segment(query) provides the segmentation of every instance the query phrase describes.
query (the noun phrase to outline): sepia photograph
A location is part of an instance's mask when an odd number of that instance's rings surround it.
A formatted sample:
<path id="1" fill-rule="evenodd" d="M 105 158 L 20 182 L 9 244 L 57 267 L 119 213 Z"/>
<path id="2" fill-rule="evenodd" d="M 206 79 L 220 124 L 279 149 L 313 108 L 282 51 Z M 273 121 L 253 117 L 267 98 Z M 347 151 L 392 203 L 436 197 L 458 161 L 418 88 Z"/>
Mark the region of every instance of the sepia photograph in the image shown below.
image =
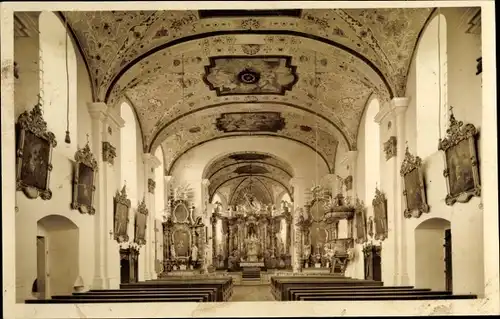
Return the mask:
<path id="1" fill-rule="evenodd" d="M 469 1 L 275 1 L 1 2 L 2 223 L 5 318 L 153 318 L 166 317 L 359 316 L 500 314 L 498 208 L 495 24 L 494 0 Z"/>

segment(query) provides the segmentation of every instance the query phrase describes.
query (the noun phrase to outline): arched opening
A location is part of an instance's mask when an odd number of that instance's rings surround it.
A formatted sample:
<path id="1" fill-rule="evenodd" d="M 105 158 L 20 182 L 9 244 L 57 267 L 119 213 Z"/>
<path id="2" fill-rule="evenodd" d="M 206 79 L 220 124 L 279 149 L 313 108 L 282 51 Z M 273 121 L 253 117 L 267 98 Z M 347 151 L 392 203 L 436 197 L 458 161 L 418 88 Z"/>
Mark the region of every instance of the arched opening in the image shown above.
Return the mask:
<path id="1" fill-rule="evenodd" d="M 133 208 L 137 205 L 138 192 L 137 187 L 138 182 L 137 179 L 137 131 L 135 115 L 131 107 L 128 103 L 125 102 L 121 104 L 121 116 L 125 123 L 124 127 L 120 130 L 120 137 L 121 153 L 120 159 L 122 183 L 126 185 L 127 193 Z M 130 222 L 128 226 L 132 226 Z"/>
<path id="2" fill-rule="evenodd" d="M 40 85 L 40 95 L 42 99 L 44 118 L 47 123 L 48 129 L 54 133 L 59 147 L 55 150 L 61 151 L 69 157 L 73 157 L 77 149 L 77 64 L 76 55 L 71 38 L 66 29 L 57 16 L 53 12 L 43 11 L 39 17 L 39 27 L 40 31 L 39 38 L 40 43 L 39 60 L 39 65 L 40 73 L 39 77 Z M 64 143 L 67 129 L 69 132 L 70 139 L 72 143 Z"/>
<path id="3" fill-rule="evenodd" d="M 419 43 L 416 55 L 416 115 L 417 153 L 421 158 L 425 158 L 436 152 L 439 138 L 444 135 L 447 122 L 448 107 L 447 96 L 447 49 L 446 20 L 443 15 L 438 14 L 429 24 L 423 34 Z"/>
<path id="4" fill-rule="evenodd" d="M 418 225 L 415 230 L 415 287 L 420 288 L 430 288 L 434 290 L 441 291 L 447 290 L 452 291 L 452 266 L 451 231 L 451 225 L 448 220 L 440 218 L 431 218 Z"/>
<path id="5" fill-rule="evenodd" d="M 375 195 L 375 189 L 380 179 L 380 130 L 379 126 L 375 121 L 375 117 L 379 111 L 379 103 L 378 99 L 374 98 L 368 104 L 365 117 L 365 195 L 365 202 L 370 204 Z"/>
<path id="6" fill-rule="evenodd" d="M 72 221 L 65 217 L 60 215 L 50 215 L 40 219 L 37 223 L 38 230 L 37 243 L 37 288 L 38 298 L 43 299 L 47 299 L 54 295 L 66 295 L 72 293 L 74 284 L 79 275 L 79 229 Z"/>

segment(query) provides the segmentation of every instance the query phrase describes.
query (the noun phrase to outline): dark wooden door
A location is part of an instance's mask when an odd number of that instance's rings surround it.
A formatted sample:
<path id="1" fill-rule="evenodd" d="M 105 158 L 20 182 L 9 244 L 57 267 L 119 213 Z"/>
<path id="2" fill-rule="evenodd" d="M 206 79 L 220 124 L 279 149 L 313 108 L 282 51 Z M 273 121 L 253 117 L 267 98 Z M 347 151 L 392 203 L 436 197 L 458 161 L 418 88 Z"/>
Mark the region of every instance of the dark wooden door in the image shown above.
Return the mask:
<path id="1" fill-rule="evenodd" d="M 451 291 L 453 290 L 452 283 L 452 242 L 451 231 L 452 230 L 449 229 L 445 230 L 444 246 L 445 252 L 445 260 L 444 258 L 445 266 L 445 286 L 447 291 Z"/>
<path id="2" fill-rule="evenodd" d="M 128 258 L 124 259 L 125 258 L 121 258 L 120 263 L 120 282 L 123 283 L 129 283 L 130 281 L 130 263 Z"/>
<path id="3" fill-rule="evenodd" d="M 377 281 L 381 281 L 382 280 L 381 271 L 381 251 L 380 247 L 375 247 L 374 245 L 372 254 L 373 258 L 373 280 Z"/>

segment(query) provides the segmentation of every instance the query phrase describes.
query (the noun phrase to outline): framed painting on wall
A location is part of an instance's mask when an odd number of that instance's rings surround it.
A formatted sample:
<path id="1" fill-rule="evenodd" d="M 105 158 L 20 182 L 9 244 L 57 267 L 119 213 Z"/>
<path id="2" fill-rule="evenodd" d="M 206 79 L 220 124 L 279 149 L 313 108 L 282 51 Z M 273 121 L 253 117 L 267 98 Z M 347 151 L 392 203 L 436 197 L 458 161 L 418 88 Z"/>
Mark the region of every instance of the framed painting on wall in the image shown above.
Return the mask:
<path id="1" fill-rule="evenodd" d="M 135 215 L 134 240 L 134 242 L 138 244 L 138 245 L 142 245 L 146 244 L 146 235 L 147 221 L 147 217 L 149 213 L 145 203 L 145 198 L 143 198 L 141 202 L 139 204 L 137 208 L 137 211 Z"/>
<path id="2" fill-rule="evenodd" d="M 42 114 L 41 105 L 39 101 L 30 112 L 26 111 L 19 116 L 17 124 L 17 133 L 16 146 L 17 150 L 16 155 L 17 159 L 16 176 L 16 190 L 21 191 L 29 198 L 32 199 L 39 197 L 45 200 L 49 200 L 53 197 L 50 188 L 50 174 L 52 170 L 52 151 L 57 145 L 55 135 L 51 132 L 47 131 L 47 124 L 44 120 Z"/>
<path id="3" fill-rule="evenodd" d="M 126 188 L 125 184 L 120 192 L 117 191 L 116 195 L 114 199 L 114 238 L 118 243 L 127 242 L 129 239 L 128 232 L 129 216 L 129 212 L 131 205 L 131 201 L 127 197 Z"/>
<path id="4" fill-rule="evenodd" d="M 71 206 L 72 209 L 77 209 L 82 213 L 86 213 L 91 215 L 95 215 L 95 208 L 93 207 L 96 175 L 97 171 L 97 162 L 93 155 L 87 142 L 86 146 L 75 153 L 75 166 L 73 186 L 73 200 Z"/>
<path id="5" fill-rule="evenodd" d="M 412 155 L 407 146 L 405 154 L 405 157 L 402 164 L 400 172 L 403 183 L 403 194 L 405 198 L 406 208 L 404 211 L 404 217 L 409 218 L 413 217 L 418 218 L 424 213 L 429 213 L 429 207 L 427 204 L 425 188 L 422 169 L 422 162 L 420 157 Z"/>
<path id="6" fill-rule="evenodd" d="M 388 234 L 388 229 L 387 224 L 388 220 L 387 213 L 387 201 L 384 193 L 382 193 L 377 187 L 375 196 L 372 202 L 373 207 L 375 232 L 375 240 L 383 240 L 387 238 Z"/>
<path id="7" fill-rule="evenodd" d="M 481 192 L 476 146 L 476 137 L 478 133 L 474 125 L 470 124 L 464 125 L 462 121 L 457 121 L 451 113 L 446 138 L 440 140 L 438 149 L 444 152 L 445 158 L 444 164 L 445 168 L 443 174 L 447 182 L 448 193 L 445 199 L 446 204 L 451 206 L 456 202 L 466 203 L 474 196 L 480 196 Z"/>
<path id="8" fill-rule="evenodd" d="M 359 244 L 360 244 L 364 243 L 367 239 L 366 215 L 365 208 L 362 206 L 358 206 L 355 210 L 354 215 L 356 231 L 356 237 L 355 242 Z"/>

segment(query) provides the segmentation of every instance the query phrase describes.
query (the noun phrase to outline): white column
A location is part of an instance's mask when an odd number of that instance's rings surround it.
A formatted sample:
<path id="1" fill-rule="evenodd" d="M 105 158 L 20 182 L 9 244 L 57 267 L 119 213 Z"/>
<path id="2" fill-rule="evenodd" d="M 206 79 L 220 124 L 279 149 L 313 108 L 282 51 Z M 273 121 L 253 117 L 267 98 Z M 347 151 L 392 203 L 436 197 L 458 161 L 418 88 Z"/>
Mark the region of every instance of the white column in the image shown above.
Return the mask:
<path id="1" fill-rule="evenodd" d="M 167 213 L 166 213 L 169 209 L 169 203 L 171 187 L 173 181 L 173 177 L 171 176 L 164 176 L 164 211 L 163 215 L 166 217 L 168 217 Z"/>
<path id="2" fill-rule="evenodd" d="M 206 227 L 204 231 L 208 232 L 207 233 L 208 243 L 204 243 L 203 250 L 203 266 L 206 270 L 208 266 L 213 264 L 213 241 L 210 239 L 214 236 L 213 231 L 210 220 L 211 212 L 208 211 L 210 206 L 208 202 L 209 198 L 208 188 L 210 184 L 210 179 L 203 179 L 201 183 L 202 185 L 202 202 L 203 206 L 202 206 L 201 210 L 203 214 L 203 222 Z M 205 238 L 202 238 L 201 241 L 205 242 Z"/>
<path id="3" fill-rule="evenodd" d="M 102 145 L 104 125 L 107 107 L 104 102 L 88 103 L 88 110 L 92 120 L 91 129 L 92 140 L 90 144 L 92 152 L 96 159 L 98 166 L 97 180 L 95 184 L 94 202 L 95 210 L 94 220 L 95 224 L 94 235 L 95 265 L 94 263 L 95 271 L 92 285 L 93 289 L 105 289 L 107 284 L 106 281 L 107 269 L 106 265 L 107 261 L 106 256 L 107 247 L 106 242 L 107 230 L 106 223 L 106 188 L 105 184 L 106 174 L 106 170 L 102 155 Z"/>
<path id="4" fill-rule="evenodd" d="M 382 280 L 388 285 L 396 285 L 398 281 L 398 273 L 399 268 L 398 263 L 399 258 L 398 253 L 398 242 L 396 236 L 399 231 L 398 226 L 399 224 L 398 219 L 400 214 L 402 215 L 396 199 L 398 197 L 397 190 L 397 179 L 399 175 L 399 171 L 397 163 L 397 159 L 394 155 L 393 157 L 381 161 L 380 168 L 380 183 L 379 188 L 386 194 L 387 202 L 387 218 L 388 236 L 382 244 Z M 381 106 L 379 113 L 375 117 L 375 121 L 379 124 L 380 132 L 380 148 L 382 151 L 384 142 L 392 135 L 396 135 L 395 131 L 395 115 L 393 111 L 392 103 L 388 102 Z M 391 122 L 391 133 L 387 135 L 388 122 Z M 367 197 L 367 204 L 371 206 L 371 199 Z M 399 139 L 396 144 L 400 144 Z"/>
<path id="5" fill-rule="evenodd" d="M 116 152 L 116 145 L 120 143 L 120 139 L 119 130 L 124 127 L 124 120 L 115 112 L 108 108 L 104 127 L 102 151 L 104 163 L 102 172 L 105 179 L 105 185 L 106 196 L 105 194 L 106 207 L 105 226 L 103 228 L 105 243 L 104 248 L 104 254 L 106 259 L 105 266 L 105 286 L 110 289 L 118 289 L 120 282 L 120 265 L 119 246 L 112 234 L 114 230 L 114 203 L 113 199 L 117 190 L 121 189 L 120 180 L 120 166 L 115 157 L 108 149 L 114 147 Z M 103 143 L 109 143 L 108 146 Z M 108 147 L 106 152 L 105 147 Z"/>
<path id="6" fill-rule="evenodd" d="M 299 177 L 295 177 L 290 180 L 290 183 L 293 187 L 293 203 L 292 234 L 291 250 L 292 252 L 291 257 L 292 269 L 295 274 L 300 271 L 301 248 L 300 231 L 299 227 L 297 225 L 298 220 L 301 212 L 304 208 L 305 203 L 306 181 L 304 178 Z"/>
<path id="7" fill-rule="evenodd" d="M 2 40 L 2 45 L 0 45 L 2 69 L 4 70 L 0 79 L 2 88 L 0 113 L 1 111 L 2 147 L 1 157 L 2 177 L 2 187 L 1 191 L 3 199 L 13 199 L 17 196 L 15 188 L 16 182 L 15 170 L 13 169 L 16 165 L 15 160 L 16 139 L 15 132 L 15 117 L 14 86 L 13 66 L 14 62 L 14 12 L 7 6 L 2 6 L 0 13 L 0 36 Z M 11 274 L 9 275 L 4 275 L 4 287 L 11 287 L 17 290 L 24 286 L 25 293 L 23 297 L 27 297 L 31 291 L 31 284 L 33 279 L 29 278 L 29 282 L 23 282 L 20 275 L 16 270 L 16 245 L 20 242 L 12 238 L 12 231 L 3 231 L 2 237 L 3 239 L 3 260 L 4 274 Z M 3 200 L 1 204 L 3 213 L 2 220 L 4 229 L 15 230 L 16 227 L 15 212 L 17 208 L 14 200 Z M 14 317 L 15 310 L 16 306 L 16 293 L 12 292 L 3 294 L 3 301 L 5 306 L 4 317 Z M 18 231 L 15 236 L 18 237 Z M 23 301 L 17 300 L 18 303 Z"/>
<path id="8" fill-rule="evenodd" d="M 161 165 L 161 161 L 152 154 L 148 153 L 143 153 L 144 173 L 145 203 L 149 213 L 147 219 L 145 252 L 145 280 L 156 279 L 154 252 L 155 247 L 153 242 L 155 239 L 155 234 L 154 230 L 155 222 L 154 223 L 156 213 L 155 208 L 155 174 L 155 169 Z"/>
<path id="9" fill-rule="evenodd" d="M 406 139 L 405 134 L 405 115 L 409 102 L 409 98 L 401 97 L 392 98 L 391 106 L 395 114 L 396 121 L 397 139 L 399 142 L 397 143 L 396 166 L 396 188 L 395 199 L 397 210 L 397 229 L 400 230 L 396 234 L 398 245 L 398 256 L 400 259 L 398 262 L 398 271 L 399 277 L 397 283 L 400 285 L 409 285 L 409 280 L 407 268 L 406 223 L 403 213 L 404 209 L 403 188 L 402 178 L 399 172 L 405 155 L 405 144 Z"/>

